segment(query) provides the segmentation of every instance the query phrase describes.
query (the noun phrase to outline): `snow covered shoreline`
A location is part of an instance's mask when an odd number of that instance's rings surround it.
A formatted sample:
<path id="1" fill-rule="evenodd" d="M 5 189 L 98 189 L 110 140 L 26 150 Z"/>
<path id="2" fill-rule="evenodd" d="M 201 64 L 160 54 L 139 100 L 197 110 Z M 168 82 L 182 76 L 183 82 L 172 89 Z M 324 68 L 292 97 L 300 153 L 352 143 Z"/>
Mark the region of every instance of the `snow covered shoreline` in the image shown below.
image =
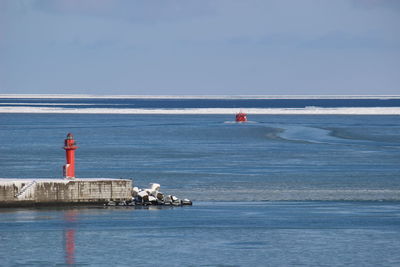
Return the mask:
<path id="1" fill-rule="evenodd" d="M 49 107 L 30 107 L 8 106 L 2 106 L 0 109 L 0 113 L 13 113 L 66 114 L 162 114 L 190 115 L 203 114 L 234 114 L 239 110 L 236 108 L 198 108 L 176 109 L 151 109 L 115 108 L 71 108 Z M 304 108 L 249 108 L 242 110 L 250 115 L 254 115 L 258 114 L 263 115 L 400 115 L 400 107 L 356 107 L 334 108 L 310 107 Z"/>

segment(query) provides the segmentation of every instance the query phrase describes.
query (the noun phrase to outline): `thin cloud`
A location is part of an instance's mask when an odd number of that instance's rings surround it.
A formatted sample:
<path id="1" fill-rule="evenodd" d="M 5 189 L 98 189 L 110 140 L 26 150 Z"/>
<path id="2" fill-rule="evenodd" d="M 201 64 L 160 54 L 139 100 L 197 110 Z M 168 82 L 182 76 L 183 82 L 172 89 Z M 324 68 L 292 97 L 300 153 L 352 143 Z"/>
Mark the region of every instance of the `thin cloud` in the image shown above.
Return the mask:
<path id="1" fill-rule="evenodd" d="M 149 22 L 172 21 L 187 19 L 191 19 L 198 16 L 203 16 L 212 13 L 211 1 L 177 0 L 168 1 L 160 0 L 151 0 L 147 1 L 133 0 L 60 0 L 56 1 L 50 0 L 36 0 L 34 5 L 36 9 L 46 12 L 67 15 L 72 15 L 91 16 L 117 20 L 121 20 L 133 22 Z"/>
<path id="2" fill-rule="evenodd" d="M 376 8 L 388 8 L 400 11 L 400 1 L 396 0 L 352 0 L 354 6 L 362 8 L 371 8 L 369 9 Z"/>

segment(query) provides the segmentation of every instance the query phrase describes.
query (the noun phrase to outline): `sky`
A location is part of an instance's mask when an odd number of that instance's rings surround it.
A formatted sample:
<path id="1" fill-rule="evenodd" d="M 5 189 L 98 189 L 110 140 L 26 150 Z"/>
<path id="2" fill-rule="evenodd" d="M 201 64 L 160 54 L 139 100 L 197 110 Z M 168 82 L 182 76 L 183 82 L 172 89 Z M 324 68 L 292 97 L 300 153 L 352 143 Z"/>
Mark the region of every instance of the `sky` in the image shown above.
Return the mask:
<path id="1" fill-rule="evenodd" d="M 0 0 L 0 94 L 74 94 L 177 95 L 393 95 L 400 95 L 400 1 L 392 0 L 176 0 Z"/>

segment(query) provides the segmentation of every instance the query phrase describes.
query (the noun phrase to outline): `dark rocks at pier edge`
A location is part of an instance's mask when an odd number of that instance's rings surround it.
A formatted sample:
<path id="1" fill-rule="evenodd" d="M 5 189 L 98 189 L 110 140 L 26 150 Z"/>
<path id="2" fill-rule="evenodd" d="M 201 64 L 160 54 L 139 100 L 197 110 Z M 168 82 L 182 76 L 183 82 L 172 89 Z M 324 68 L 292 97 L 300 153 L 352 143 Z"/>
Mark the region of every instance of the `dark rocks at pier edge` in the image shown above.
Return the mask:
<path id="1" fill-rule="evenodd" d="M 132 187 L 132 199 L 127 201 L 121 201 L 117 202 L 113 201 L 109 201 L 105 206 L 157 206 L 155 205 L 162 206 L 181 206 L 192 205 L 192 201 L 188 199 L 180 199 L 173 195 L 166 195 L 159 191 L 160 189 L 160 184 L 154 183 L 150 183 L 150 188 L 144 189 L 140 189 L 137 187 Z"/>

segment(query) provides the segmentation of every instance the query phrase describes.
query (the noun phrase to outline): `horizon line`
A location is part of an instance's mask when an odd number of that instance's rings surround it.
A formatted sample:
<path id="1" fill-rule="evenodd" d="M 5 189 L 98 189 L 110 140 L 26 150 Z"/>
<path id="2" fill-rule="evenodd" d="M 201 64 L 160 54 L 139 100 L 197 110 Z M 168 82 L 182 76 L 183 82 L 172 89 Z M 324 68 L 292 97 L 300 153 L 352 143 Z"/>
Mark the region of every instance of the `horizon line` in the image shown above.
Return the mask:
<path id="1" fill-rule="evenodd" d="M 121 98 L 144 99 L 348 99 L 352 99 L 356 98 L 361 99 L 373 99 L 377 98 L 382 99 L 400 99 L 400 95 L 373 95 L 369 94 L 363 95 L 354 94 L 348 95 L 309 95 L 305 94 L 293 95 L 123 95 L 118 94 L 114 95 L 102 94 L 0 94 L 0 98 L 113 98 L 117 99 Z"/>

